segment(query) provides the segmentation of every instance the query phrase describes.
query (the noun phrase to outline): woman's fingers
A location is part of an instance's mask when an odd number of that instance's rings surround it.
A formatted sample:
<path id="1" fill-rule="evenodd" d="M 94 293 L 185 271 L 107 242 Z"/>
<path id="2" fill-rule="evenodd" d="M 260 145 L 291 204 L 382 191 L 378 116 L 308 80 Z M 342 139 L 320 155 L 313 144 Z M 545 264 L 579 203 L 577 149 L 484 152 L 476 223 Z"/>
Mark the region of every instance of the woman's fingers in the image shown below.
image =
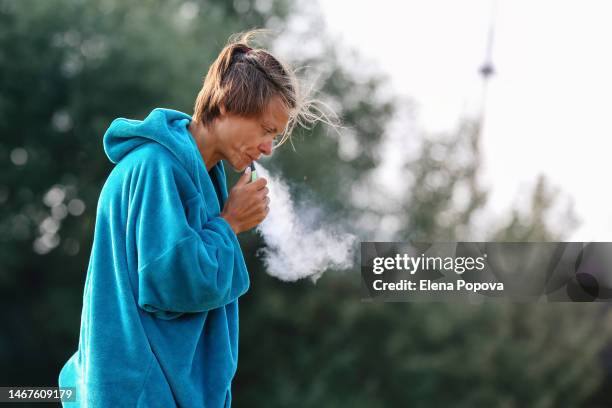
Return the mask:
<path id="1" fill-rule="evenodd" d="M 253 189 L 254 190 L 259 191 L 265 188 L 266 188 L 267 181 L 266 179 L 262 177 L 263 178 L 259 178 L 255 181 L 248 184 L 249 188 Z"/>

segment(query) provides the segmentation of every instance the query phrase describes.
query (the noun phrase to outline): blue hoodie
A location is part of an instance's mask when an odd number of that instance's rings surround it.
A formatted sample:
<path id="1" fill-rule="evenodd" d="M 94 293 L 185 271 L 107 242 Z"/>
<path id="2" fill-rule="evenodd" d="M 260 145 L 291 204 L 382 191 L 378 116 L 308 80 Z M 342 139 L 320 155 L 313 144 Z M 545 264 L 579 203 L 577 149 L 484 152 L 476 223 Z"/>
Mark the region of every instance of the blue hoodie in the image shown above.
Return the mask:
<path id="1" fill-rule="evenodd" d="M 157 108 L 143 121 L 119 118 L 113 121 L 104 136 L 104 149 L 111 162 L 116 163 L 103 187 L 99 198 L 93 244 L 85 282 L 78 349 L 64 365 L 59 375 L 59 386 L 76 388 L 78 403 L 63 403 L 67 407 L 226 407 L 231 405 L 231 382 L 237 368 L 238 348 L 238 298 L 249 289 L 249 278 L 237 237 L 220 213 L 228 196 L 224 169 L 221 161 L 208 172 L 188 127 L 192 117 L 178 111 Z"/>

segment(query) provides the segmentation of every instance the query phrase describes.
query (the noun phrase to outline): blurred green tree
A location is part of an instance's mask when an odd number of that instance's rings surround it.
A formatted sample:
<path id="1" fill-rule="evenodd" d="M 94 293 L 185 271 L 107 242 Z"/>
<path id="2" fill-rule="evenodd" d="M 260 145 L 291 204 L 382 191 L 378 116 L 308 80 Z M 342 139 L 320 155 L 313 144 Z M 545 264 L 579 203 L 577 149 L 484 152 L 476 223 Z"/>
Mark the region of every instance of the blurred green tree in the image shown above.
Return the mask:
<path id="1" fill-rule="evenodd" d="M 359 303 L 359 271 L 331 271 L 314 286 L 308 282 L 286 285 L 259 273 L 259 264 L 253 264 L 253 289 L 242 302 L 241 363 L 236 384 L 236 404 L 250 407 L 265 394 L 265 407 L 299 406 L 304 407 L 473 406 L 537 407 L 580 406 L 602 385 L 601 351 L 611 337 L 611 315 L 605 306 L 588 304 L 516 304 L 512 303 L 460 304 L 395 304 Z M 477 233 L 475 219 L 486 203 L 487 191 L 481 184 L 480 122 L 466 118 L 453 133 L 430 135 L 405 135 L 405 145 L 415 144 L 396 185 L 407 189 L 397 205 L 377 180 L 365 182 L 365 192 L 373 198 L 368 204 L 387 201 L 387 206 L 359 208 L 349 199 L 352 185 L 386 159 L 376 154 L 385 126 L 400 109 L 411 108 L 392 98 L 371 104 L 383 78 L 374 78 L 364 85 L 345 73 L 333 72 L 324 91 L 339 106 L 352 108 L 342 112 L 351 137 L 356 137 L 361 148 L 347 165 L 339 139 L 316 128 L 294 154 L 285 152 L 274 156 L 272 165 L 295 185 L 308 185 L 328 211 L 356 219 L 368 211 L 370 222 L 376 224 L 392 215 L 400 226 L 394 239 L 419 241 L 472 240 Z M 479 239 L 514 241 L 562 240 L 575 225 L 575 215 L 568 209 L 566 224 L 551 226 L 549 216 L 558 197 L 541 177 L 532 192 L 531 204 L 525 212 L 514 211 L 508 223 L 490 226 L 490 234 Z M 318 61 L 308 61 L 308 65 L 328 64 L 343 70 L 332 49 Z M 357 118 L 374 119 L 378 124 L 362 126 Z M 356 232 L 365 239 L 376 227 Z M 346 101 L 346 96 L 363 95 L 358 100 Z"/>
<path id="2" fill-rule="evenodd" d="M 261 394 L 266 395 L 265 406 L 335 407 L 442 406 L 464 407 L 485 406 L 517 407 L 528 406 L 549 407 L 580 406 L 599 388 L 603 378 L 600 354 L 612 334 L 612 316 L 605 306 L 593 304 L 536 304 L 486 303 L 481 305 L 438 303 L 359 303 L 359 271 L 331 271 L 314 286 L 306 282 L 286 286 L 263 275 L 254 275 L 253 290 L 242 303 L 241 354 L 236 400 L 238 406 L 250 406 Z M 475 233 L 475 216 L 486 202 L 486 190 L 479 184 L 480 162 L 478 123 L 467 119 L 454 133 L 424 137 L 406 168 L 412 181 L 395 217 L 402 223 L 396 238 L 419 241 L 469 240 Z M 542 177 L 532 192 L 530 211 L 522 214 L 514 212 L 509 223 L 494 227 L 492 237 L 509 241 L 561 240 L 572 223 L 553 229 L 546 223 L 556 197 Z M 374 219 L 381 219 L 390 213 L 374 211 Z M 326 184 L 325 180 L 312 180 L 311 185 Z M 336 145 L 336 161 L 342 162 Z M 268 356 L 262 372 L 262 356 Z M 368 115 L 367 109 L 362 106 L 362 115 Z M 568 220 L 575 217 L 570 210 Z M 275 160 L 284 160 L 280 154 Z"/>

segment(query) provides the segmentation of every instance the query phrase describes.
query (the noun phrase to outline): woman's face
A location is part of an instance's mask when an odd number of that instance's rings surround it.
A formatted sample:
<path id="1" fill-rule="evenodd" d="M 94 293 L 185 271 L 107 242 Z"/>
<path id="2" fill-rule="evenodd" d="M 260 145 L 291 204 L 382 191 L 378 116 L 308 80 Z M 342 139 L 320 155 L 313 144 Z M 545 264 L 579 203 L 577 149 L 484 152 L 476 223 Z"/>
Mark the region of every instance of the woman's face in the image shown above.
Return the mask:
<path id="1" fill-rule="evenodd" d="M 222 111 L 221 116 L 217 118 L 215 128 L 219 144 L 219 150 L 226 161 L 237 171 L 243 171 L 251 162 L 259 159 L 262 154 L 271 155 L 274 138 L 280 136 L 288 122 L 288 114 L 280 99 L 281 98 L 274 97 L 260 118 L 248 118 L 226 113 Z"/>

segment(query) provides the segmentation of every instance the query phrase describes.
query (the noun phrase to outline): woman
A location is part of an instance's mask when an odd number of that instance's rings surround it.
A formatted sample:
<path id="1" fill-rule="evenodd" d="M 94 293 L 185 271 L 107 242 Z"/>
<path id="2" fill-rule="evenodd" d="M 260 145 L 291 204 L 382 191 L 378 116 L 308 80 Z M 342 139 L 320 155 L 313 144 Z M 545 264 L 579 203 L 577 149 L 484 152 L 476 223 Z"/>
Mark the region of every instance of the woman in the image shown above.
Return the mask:
<path id="1" fill-rule="evenodd" d="M 104 137 L 104 150 L 115 166 L 104 185 L 99 199 L 93 245 L 85 283 L 78 350 L 65 364 L 59 375 L 60 387 L 76 387 L 78 403 L 63 403 L 66 406 L 111 407 L 225 407 L 231 405 L 231 382 L 237 368 L 238 346 L 238 298 L 249 289 L 249 277 L 236 234 L 257 226 L 269 211 L 265 178 L 249 183 L 249 165 L 263 154 L 271 154 L 276 137 L 286 141 L 296 123 L 312 122 L 316 117 L 300 95 L 294 74 L 267 51 L 249 46 L 254 31 L 232 38 L 210 68 L 197 98 L 193 117 L 174 110 L 155 108 L 144 121 L 119 118 L 112 122 Z M 244 174 L 228 194 L 222 160 Z"/>

